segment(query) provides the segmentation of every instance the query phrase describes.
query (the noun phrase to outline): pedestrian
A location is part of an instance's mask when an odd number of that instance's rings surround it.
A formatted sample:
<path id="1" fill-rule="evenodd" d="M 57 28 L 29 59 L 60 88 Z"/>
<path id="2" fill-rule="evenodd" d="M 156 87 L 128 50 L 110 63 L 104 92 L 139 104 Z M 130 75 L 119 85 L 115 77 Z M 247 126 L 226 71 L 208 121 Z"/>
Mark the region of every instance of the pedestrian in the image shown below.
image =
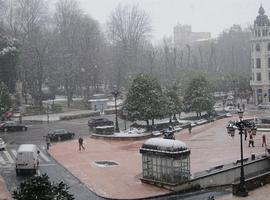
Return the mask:
<path id="1" fill-rule="evenodd" d="M 191 133 L 192 127 L 190 123 L 188 127 L 189 133 L 190 135 Z"/>
<path id="2" fill-rule="evenodd" d="M 264 147 L 265 146 L 266 148 L 266 137 L 265 133 L 263 133 L 262 138 L 262 147 Z"/>
<path id="3" fill-rule="evenodd" d="M 253 135 L 250 131 L 249 138 L 249 143 L 248 147 L 250 147 L 250 144 L 253 148 L 254 146 L 254 144 Z"/>
<path id="4" fill-rule="evenodd" d="M 247 137 L 247 130 L 245 128 L 244 132 L 244 136 L 245 136 L 244 140 L 246 141 Z"/>
<path id="5" fill-rule="evenodd" d="M 47 150 L 49 150 L 50 144 L 50 139 L 47 135 L 46 138 L 46 142 Z"/>
<path id="6" fill-rule="evenodd" d="M 79 151 L 81 151 L 81 149 L 85 150 L 85 149 L 83 145 L 83 138 L 80 137 L 78 140 L 79 144 Z"/>

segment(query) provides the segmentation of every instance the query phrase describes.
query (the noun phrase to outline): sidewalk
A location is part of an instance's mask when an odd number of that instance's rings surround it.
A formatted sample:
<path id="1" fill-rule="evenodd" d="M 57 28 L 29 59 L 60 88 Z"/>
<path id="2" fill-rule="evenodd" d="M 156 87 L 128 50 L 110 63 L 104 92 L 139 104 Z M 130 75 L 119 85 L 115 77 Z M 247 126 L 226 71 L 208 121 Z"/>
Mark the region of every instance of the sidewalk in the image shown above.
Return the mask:
<path id="1" fill-rule="evenodd" d="M 60 143 L 51 147 L 49 153 L 67 169 L 82 181 L 90 189 L 99 195 L 110 198 L 142 198 L 169 193 L 168 190 L 143 183 L 140 180 L 142 170 L 141 157 L 139 150 L 145 140 L 141 141 L 122 141 L 100 140 L 89 138 L 85 138 L 85 151 L 78 151 L 78 143 L 76 140 Z M 196 172 L 208 169 L 214 166 L 234 162 L 240 158 L 240 143 L 238 133 L 233 139 L 228 135 L 226 129 L 227 122 L 233 118 L 219 120 L 208 124 L 193 128 L 190 135 L 186 129 L 175 135 L 177 139 L 186 143 L 191 150 L 191 173 L 194 174 Z M 246 140 L 244 143 L 244 157 L 249 157 L 253 154 L 260 154 L 264 152 L 264 148 L 261 147 L 261 132 L 255 138 L 255 148 L 248 148 Z M 119 165 L 107 166 L 100 166 L 95 163 L 97 161 L 114 161 Z M 256 194 L 251 192 L 249 197 L 253 196 L 252 200 L 261 200 L 260 193 Z M 232 196 L 228 195 L 220 200 L 233 200 L 238 199 Z"/>
<path id="2" fill-rule="evenodd" d="M 10 200 L 11 198 L 9 191 L 8 191 L 4 180 L 0 175 L 0 200 Z"/>

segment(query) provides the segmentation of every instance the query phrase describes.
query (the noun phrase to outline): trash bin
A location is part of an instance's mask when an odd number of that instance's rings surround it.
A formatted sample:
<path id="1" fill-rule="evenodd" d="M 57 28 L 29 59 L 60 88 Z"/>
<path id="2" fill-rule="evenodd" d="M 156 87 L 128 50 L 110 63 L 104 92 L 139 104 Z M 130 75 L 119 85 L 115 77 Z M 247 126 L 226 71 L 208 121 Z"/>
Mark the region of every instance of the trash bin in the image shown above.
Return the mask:
<path id="1" fill-rule="evenodd" d="M 251 160 L 255 160 L 255 154 L 251 154 Z"/>

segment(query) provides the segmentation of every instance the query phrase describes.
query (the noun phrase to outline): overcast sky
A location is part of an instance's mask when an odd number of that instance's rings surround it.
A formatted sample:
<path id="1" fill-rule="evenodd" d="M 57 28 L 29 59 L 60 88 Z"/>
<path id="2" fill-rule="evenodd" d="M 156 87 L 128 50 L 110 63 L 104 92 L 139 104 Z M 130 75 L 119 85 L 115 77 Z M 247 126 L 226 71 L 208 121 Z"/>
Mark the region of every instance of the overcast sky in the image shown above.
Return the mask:
<path id="1" fill-rule="evenodd" d="M 225 29 L 229 28 L 234 24 L 239 24 L 246 27 L 250 24 L 253 24 L 254 19 L 258 14 L 258 10 L 261 4 L 262 4 L 268 16 L 270 15 L 270 0 L 77 0 L 80 2 L 80 6 L 85 12 L 90 14 L 94 19 L 98 20 L 101 24 L 105 24 L 112 10 L 120 3 L 123 5 L 130 4 L 134 4 L 139 5 L 139 7 L 147 12 L 151 18 L 153 30 L 152 34 L 155 40 L 160 40 L 164 35 L 168 36 L 172 36 L 174 26 L 179 23 L 182 24 L 191 24 L 193 32 L 211 32 L 212 36 L 215 37 Z"/>

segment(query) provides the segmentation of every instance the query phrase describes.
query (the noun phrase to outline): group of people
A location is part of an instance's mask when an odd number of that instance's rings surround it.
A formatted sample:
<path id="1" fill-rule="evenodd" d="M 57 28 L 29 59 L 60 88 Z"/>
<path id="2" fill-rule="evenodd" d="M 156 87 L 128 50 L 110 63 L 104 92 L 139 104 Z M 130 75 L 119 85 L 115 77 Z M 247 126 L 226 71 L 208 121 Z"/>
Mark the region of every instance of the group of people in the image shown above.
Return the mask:
<path id="1" fill-rule="evenodd" d="M 248 148 L 249 147 L 255 147 L 254 144 L 254 134 L 250 131 L 245 130 L 244 135 L 245 133 L 245 139 L 246 141 L 248 136 L 249 138 Z M 266 136 L 264 132 L 262 135 L 262 147 L 266 147 L 267 143 L 266 145 Z"/>
<path id="2" fill-rule="evenodd" d="M 85 148 L 83 144 L 83 138 L 80 137 L 78 140 L 79 146 L 79 151 L 83 150 L 81 149 L 85 150 Z M 50 139 L 47 135 L 46 137 L 45 135 L 46 145 L 47 150 L 49 150 L 50 144 Z"/>

